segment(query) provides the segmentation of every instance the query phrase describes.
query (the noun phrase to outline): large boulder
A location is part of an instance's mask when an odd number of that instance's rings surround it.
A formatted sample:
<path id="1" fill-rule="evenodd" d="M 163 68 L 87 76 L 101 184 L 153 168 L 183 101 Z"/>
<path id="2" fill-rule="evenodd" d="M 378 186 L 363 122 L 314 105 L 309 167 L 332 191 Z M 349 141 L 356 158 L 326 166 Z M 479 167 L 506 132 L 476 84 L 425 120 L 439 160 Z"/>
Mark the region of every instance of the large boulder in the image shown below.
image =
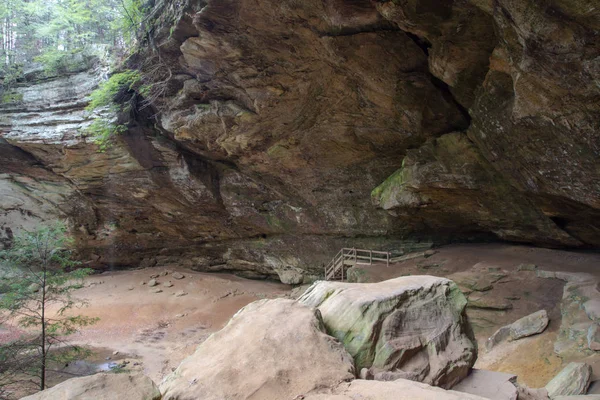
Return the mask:
<path id="1" fill-rule="evenodd" d="M 161 400 L 161 395 L 157 387 L 149 377 L 139 374 L 128 374 L 100 373 L 94 375 L 83 377 L 70 379 L 53 387 L 24 398 L 21 400 L 87 400 L 91 399 L 98 400 Z"/>
<path id="2" fill-rule="evenodd" d="M 447 279 L 429 276 L 408 276 L 377 283 L 356 284 L 335 282 L 318 282 L 312 285 L 298 301 L 319 309 L 328 332 L 340 340 L 355 360 L 357 369 L 369 368 L 376 379 L 389 380 L 405 378 L 445 388 L 449 388 L 466 376 L 476 360 L 477 349 L 465 312 L 467 301 L 455 283 Z"/>
<path id="3" fill-rule="evenodd" d="M 207 339 L 193 355 L 184 360 L 174 372 L 165 378 L 160 387 L 164 400 L 233 400 L 256 399 L 267 400 L 291 399 L 317 388 L 334 386 L 355 376 L 352 359 L 340 343 L 326 334 L 319 313 L 292 300 L 277 299 L 258 301 L 250 304 L 237 313 L 224 328 Z"/>
<path id="4" fill-rule="evenodd" d="M 393 399 L 398 400 L 486 400 L 486 398 L 473 395 L 449 390 L 445 390 L 409 380 L 400 379 L 392 382 L 384 382 L 361 380 L 355 380 L 349 383 L 341 384 L 330 393 L 324 394 L 315 394 L 304 397 L 304 400 L 385 400 Z"/>

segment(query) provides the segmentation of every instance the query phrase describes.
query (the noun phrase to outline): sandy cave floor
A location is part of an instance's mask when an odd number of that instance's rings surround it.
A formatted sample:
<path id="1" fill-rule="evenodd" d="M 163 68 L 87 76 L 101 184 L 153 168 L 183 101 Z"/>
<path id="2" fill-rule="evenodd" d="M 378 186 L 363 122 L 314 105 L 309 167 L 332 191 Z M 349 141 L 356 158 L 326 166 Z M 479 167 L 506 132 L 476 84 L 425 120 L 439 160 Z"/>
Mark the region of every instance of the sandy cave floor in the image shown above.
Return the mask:
<path id="1" fill-rule="evenodd" d="M 127 359 L 131 361 L 129 368 L 141 369 L 157 383 L 170 372 L 204 340 L 212 333 L 220 329 L 243 306 L 258 299 L 292 296 L 292 287 L 274 282 L 248 280 L 225 274 L 209 274 L 174 268 L 169 270 L 184 273 L 185 279 L 177 280 L 170 275 L 158 277 L 160 285 L 152 289 L 140 283 L 149 281 L 151 275 L 163 273 L 164 268 L 150 268 L 141 270 L 107 272 L 86 278 L 84 287 L 76 292 L 76 296 L 87 300 L 89 306 L 77 310 L 77 313 L 100 318 L 98 323 L 69 338 L 72 342 L 92 348 L 97 353 L 89 360 L 97 364 Z M 459 281 L 481 278 L 481 271 L 500 270 L 505 277 L 493 283 L 492 288 L 476 295 L 493 304 L 511 304 L 507 310 L 469 309 L 468 314 L 473 326 L 480 349 L 476 367 L 513 373 L 519 376 L 519 381 L 533 387 L 543 387 L 569 360 L 563 360 L 554 354 L 553 346 L 560 324 L 560 303 L 564 282 L 553 279 L 539 279 L 530 271 L 517 271 L 518 265 L 526 263 L 536 264 L 540 269 L 591 273 L 600 276 L 600 253 L 571 252 L 502 244 L 471 244 L 446 246 L 436 249 L 436 253 L 427 259 L 422 257 L 388 266 L 376 265 L 362 268 L 361 280 L 375 282 L 404 275 L 429 275 L 442 276 Z M 551 321 L 549 327 L 543 334 L 497 347 L 491 352 L 486 352 L 484 345 L 486 339 L 498 328 L 542 308 L 548 311 Z M 584 359 L 594 367 L 594 379 L 600 380 L 600 355 Z M 15 333 L 0 327 L 0 341 L 7 341 Z M 174 294 L 183 290 L 187 295 L 178 297 Z M 69 377 L 65 375 L 54 378 L 56 382 Z M 167 281 L 173 283 L 172 287 L 162 286 Z M 154 293 L 155 288 L 160 288 L 162 293 Z M 81 373 L 81 367 L 71 372 Z"/>

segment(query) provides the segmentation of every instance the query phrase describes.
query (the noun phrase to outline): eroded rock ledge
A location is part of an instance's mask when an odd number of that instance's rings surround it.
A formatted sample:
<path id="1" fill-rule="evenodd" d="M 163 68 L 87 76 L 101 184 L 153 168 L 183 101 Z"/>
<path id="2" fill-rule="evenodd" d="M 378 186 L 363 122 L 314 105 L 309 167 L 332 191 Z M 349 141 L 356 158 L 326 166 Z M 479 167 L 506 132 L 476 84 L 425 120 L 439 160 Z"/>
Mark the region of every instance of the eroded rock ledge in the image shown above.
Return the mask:
<path id="1" fill-rule="evenodd" d="M 342 246 L 398 248 L 402 237 L 462 238 L 484 236 L 549 246 L 598 246 L 600 242 L 600 178 L 598 168 L 600 106 L 600 45 L 597 41 L 599 10 L 590 10 L 586 2 L 554 0 L 543 4 L 532 1 L 445 1 L 438 4 L 415 0 L 370 3 L 366 1 L 189 1 L 177 5 L 165 0 L 156 4 L 154 14 L 163 24 L 152 28 L 153 50 L 139 52 L 136 65 L 155 79 L 161 96 L 129 121 L 129 129 L 107 152 L 99 153 L 95 145 L 77 135 L 90 119 L 83 111 L 85 98 L 98 79 L 86 72 L 20 88 L 24 101 L 1 105 L 2 154 L 1 173 L 3 240 L 9 242 L 12 231 L 33 222 L 58 216 L 71 218 L 83 260 L 96 267 L 183 263 L 196 269 L 238 271 L 254 277 L 293 276 L 296 282 L 305 274 L 319 273 L 322 264 Z"/>

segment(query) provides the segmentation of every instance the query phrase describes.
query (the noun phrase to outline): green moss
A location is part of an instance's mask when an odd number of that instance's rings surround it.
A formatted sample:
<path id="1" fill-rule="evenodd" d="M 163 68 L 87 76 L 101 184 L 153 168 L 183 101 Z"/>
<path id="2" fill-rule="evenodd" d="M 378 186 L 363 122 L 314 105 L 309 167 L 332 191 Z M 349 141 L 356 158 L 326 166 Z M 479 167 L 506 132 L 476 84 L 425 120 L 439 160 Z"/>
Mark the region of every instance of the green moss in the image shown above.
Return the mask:
<path id="1" fill-rule="evenodd" d="M 404 167 L 404 161 L 403 163 L 403 167 L 395 172 L 389 177 L 380 185 L 374 189 L 371 193 L 372 198 L 376 199 L 380 203 L 385 203 L 389 197 L 394 191 L 393 189 L 401 187 L 405 185 L 410 178 L 410 173 L 408 169 Z"/>
<path id="2" fill-rule="evenodd" d="M 275 216 L 271 215 L 267 215 L 266 217 L 267 223 L 270 226 L 276 228 L 282 228 L 282 224 L 280 220 Z"/>
<path id="3" fill-rule="evenodd" d="M 19 93 L 10 92 L 8 93 L 4 93 L 1 100 L 2 104 L 12 103 L 21 102 L 23 99 L 23 94 Z"/>

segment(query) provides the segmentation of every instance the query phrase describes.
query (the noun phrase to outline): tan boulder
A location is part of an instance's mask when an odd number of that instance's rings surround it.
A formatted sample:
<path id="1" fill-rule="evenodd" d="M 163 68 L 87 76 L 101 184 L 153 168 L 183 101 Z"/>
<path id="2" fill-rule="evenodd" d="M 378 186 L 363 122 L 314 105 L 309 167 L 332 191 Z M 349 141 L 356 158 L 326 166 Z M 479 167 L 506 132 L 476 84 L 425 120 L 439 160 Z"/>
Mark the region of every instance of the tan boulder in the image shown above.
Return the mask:
<path id="1" fill-rule="evenodd" d="M 385 400 L 393 399 L 398 400 L 486 400 L 486 398 L 475 395 L 448 390 L 430 386 L 422 383 L 401 379 L 391 382 L 385 382 L 361 380 L 355 380 L 349 383 L 345 383 L 340 385 L 330 393 L 324 394 L 315 394 L 304 397 L 303 400 Z"/>
<path id="2" fill-rule="evenodd" d="M 319 312 L 291 300 L 277 299 L 259 301 L 249 304 L 234 316 L 224 328 L 207 339 L 194 354 L 183 361 L 178 368 L 161 383 L 160 388 L 165 400 L 239 400 L 250 399 L 271 400 L 290 399 L 321 387 L 331 387 L 355 377 L 352 359 L 340 343 L 326 334 Z"/>
<path id="3" fill-rule="evenodd" d="M 24 398 L 21 400 L 131 400 L 161 400 L 161 395 L 157 387 L 149 377 L 139 374 L 128 374 L 100 373 L 94 375 L 83 377 L 70 379 L 53 387 Z"/>

